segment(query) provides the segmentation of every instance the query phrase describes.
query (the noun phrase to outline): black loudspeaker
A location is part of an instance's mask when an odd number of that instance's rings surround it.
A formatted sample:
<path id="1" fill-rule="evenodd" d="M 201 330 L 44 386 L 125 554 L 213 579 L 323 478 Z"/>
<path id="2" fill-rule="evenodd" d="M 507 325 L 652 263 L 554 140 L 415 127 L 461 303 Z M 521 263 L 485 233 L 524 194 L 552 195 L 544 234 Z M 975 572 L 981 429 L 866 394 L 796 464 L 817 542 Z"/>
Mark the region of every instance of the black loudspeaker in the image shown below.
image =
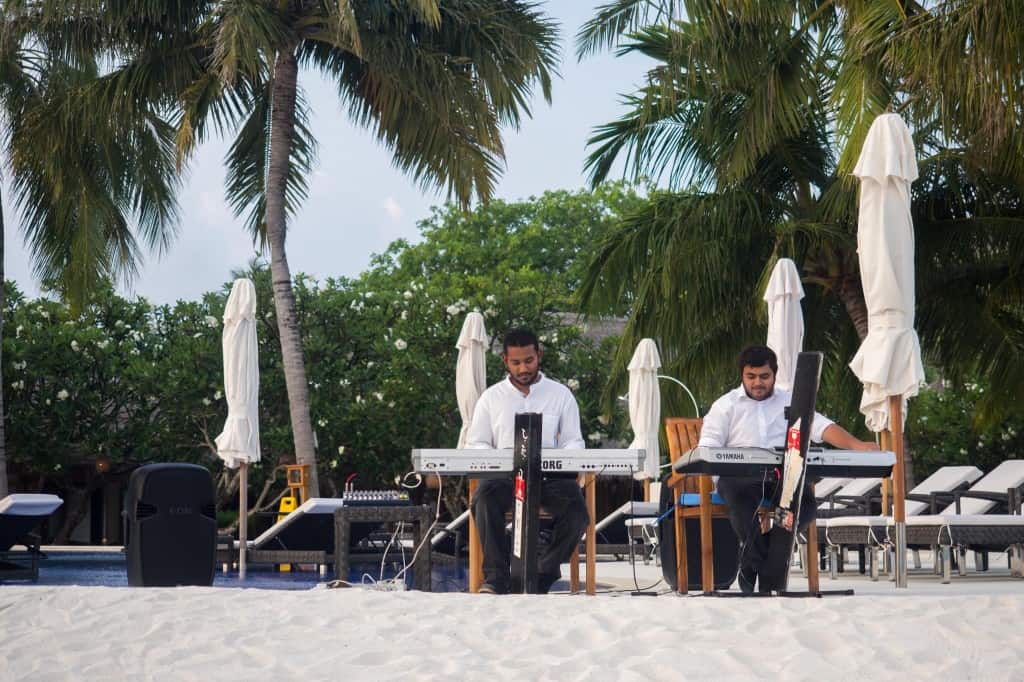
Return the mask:
<path id="1" fill-rule="evenodd" d="M 715 518 L 712 522 L 713 558 L 714 570 L 714 586 L 716 590 L 725 590 L 735 581 L 739 566 L 738 542 L 729 519 Z M 676 564 L 676 547 L 673 514 L 669 514 L 659 522 L 659 547 L 664 581 L 673 589 L 677 587 Z M 698 518 L 687 518 L 685 524 L 687 546 L 688 590 L 702 590 L 701 576 L 702 568 L 700 526 Z M 667 485 L 662 484 L 659 509 L 662 515 L 673 503 L 674 491 Z"/>
<path id="2" fill-rule="evenodd" d="M 214 484 L 210 473 L 206 468 L 190 464 L 167 463 L 146 465 L 134 471 L 129 480 L 125 504 L 125 546 L 128 582 L 132 586 L 212 585 L 215 568 L 217 527 Z"/>

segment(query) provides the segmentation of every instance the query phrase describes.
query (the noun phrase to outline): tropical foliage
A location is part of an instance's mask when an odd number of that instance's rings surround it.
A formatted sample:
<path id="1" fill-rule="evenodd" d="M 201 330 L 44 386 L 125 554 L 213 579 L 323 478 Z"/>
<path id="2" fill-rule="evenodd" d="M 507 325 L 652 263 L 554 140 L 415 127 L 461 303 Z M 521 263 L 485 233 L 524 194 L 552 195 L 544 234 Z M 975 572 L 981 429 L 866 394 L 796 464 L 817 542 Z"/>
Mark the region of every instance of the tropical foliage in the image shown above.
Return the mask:
<path id="1" fill-rule="evenodd" d="M 491 383 L 501 378 L 500 337 L 512 325 L 527 325 L 538 331 L 546 348 L 545 371 L 568 384 L 579 398 L 585 433 L 593 443 L 626 439 L 629 419 L 623 408 L 608 418 L 601 415 L 599 400 L 617 340 L 593 341 L 573 316 L 562 315 L 589 250 L 620 212 L 642 200 L 621 186 L 606 186 L 593 193 L 554 192 L 524 203 L 492 202 L 468 215 L 455 205 L 437 211 L 422 224 L 423 241 L 414 245 L 396 241 L 360 278 L 316 281 L 300 276 L 293 282 L 309 375 L 310 402 L 325 493 L 336 492 L 350 475 L 357 474 L 360 487 L 394 486 L 394 478 L 408 472 L 410 448 L 455 446 L 461 423 L 454 396 L 455 343 L 467 311 L 480 309 L 493 340 L 486 368 Z M 7 311 L 11 332 L 4 342 L 4 393 L 10 407 L 8 431 L 13 487 L 20 490 L 53 490 L 69 501 L 65 535 L 84 512 L 91 494 L 111 481 L 121 481 L 139 464 L 155 461 L 186 461 L 206 465 L 216 473 L 221 507 L 233 508 L 238 478 L 223 469 L 212 445 L 226 418 L 221 361 L 221 318 L 230 285 L 197 301 L 157 307 L 141 299 L 128 300 L 101 286 L 79 313 L 51 299 L 26 300 L 11 286 Z M 275 467 L 295 460 L 269 267 L 261 261 L 244 274 L 257 284 L 262 462 L 252 468 L 253 498 L 270 502 L 284 484 Z M 461 512 L 465 487 L 452 484 L 447 497 L 450 509 Z"/>
<path id="2" fill-rule="evenodd" d="M 992 387 L 976 405 L 991 422 L 1020 407 L 1024 342 L 1022 156 L 1024 113 L 1024 41 L 1003 28 L 1023 19 L 1018 1 L 949 0 L 944 2 L 765 0 L 751 2 L 618 0 L 603 6 L 577 37 L 580 56 L 614 45 L 621 53 L 640 52 L 657 61 L 642 89 L 625 97 L 624 116 L 593 131 L 588 167 L 595 184 L 609 175 L 615 161 L 624 159 L 629 176 L 653 178 L 661 187 L 642 208 L 626 216 L 602 244 L 584 282 L 580 299 L 588 310 L 629 312 L 630 319 L 615 364 L 614 393 L 635 342 L 646 335 L 660 339 L 668 370 L 713 395 L 736 380 L 732 361 L 742 344 L 764 340 L 765 307 L 761 295 L 774 262 L 783 255 L 796 261 L 805 281 L 806 347 L 827 351 L 824 403 L 831 413 L 853 421 L 858 394 L 856 381 L 846 367 L 868 327 L 856 256 L 857 183 L 850 173 L 873 118 L 889 109 L 905 117 L 915 135 L 921 178 L 911 190 L 917 243 L 917 327 L 926 356 L 953 380 L 971 379 Z"/>

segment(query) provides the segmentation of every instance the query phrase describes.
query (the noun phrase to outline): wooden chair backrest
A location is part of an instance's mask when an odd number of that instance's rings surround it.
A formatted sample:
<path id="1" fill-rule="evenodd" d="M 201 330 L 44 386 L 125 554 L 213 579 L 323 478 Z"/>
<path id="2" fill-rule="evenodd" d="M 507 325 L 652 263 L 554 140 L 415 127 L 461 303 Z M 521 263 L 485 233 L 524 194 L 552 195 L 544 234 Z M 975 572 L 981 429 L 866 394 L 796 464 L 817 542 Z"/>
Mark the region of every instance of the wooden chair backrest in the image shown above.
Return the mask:
<path id="1" fill-rule="evenodd" d="M 699 418 L 681 418 L 669 417 L 664 420 L 669 448 L 670 461 L 674 462 L 684 453 L 698 445 L 703 420 Z M 699 492 L 698 478 L 696 475 L 686 476 L 681 492 Z"/>

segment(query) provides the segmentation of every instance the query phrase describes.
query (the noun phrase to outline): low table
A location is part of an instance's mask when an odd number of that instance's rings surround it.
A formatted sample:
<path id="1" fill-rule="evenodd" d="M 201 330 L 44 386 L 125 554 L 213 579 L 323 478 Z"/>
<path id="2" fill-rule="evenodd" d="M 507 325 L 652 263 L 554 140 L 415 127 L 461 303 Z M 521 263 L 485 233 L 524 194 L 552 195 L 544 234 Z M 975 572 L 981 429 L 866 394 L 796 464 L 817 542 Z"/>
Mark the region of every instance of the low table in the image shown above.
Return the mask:
<path id="1" fill-rule="evenodd" d="M 425 536 L 434 519 L 434 512 L 432 507 L 428 505 L 418 506 L 343 506 L 334 511 L 335 527 L 335 551 L 334 555 L 335 577 L 343 580 L 347 578 L 350 565 L 350 556 L 349 545 L 352 523 L 366 522 L 377 523 L 407 522 L 413 524 L 414 547 L 419 549 L 413 564 L 414 588 L 423 591 L 431 591 L 431 569 L 432 565 L 431 544 Z"/>

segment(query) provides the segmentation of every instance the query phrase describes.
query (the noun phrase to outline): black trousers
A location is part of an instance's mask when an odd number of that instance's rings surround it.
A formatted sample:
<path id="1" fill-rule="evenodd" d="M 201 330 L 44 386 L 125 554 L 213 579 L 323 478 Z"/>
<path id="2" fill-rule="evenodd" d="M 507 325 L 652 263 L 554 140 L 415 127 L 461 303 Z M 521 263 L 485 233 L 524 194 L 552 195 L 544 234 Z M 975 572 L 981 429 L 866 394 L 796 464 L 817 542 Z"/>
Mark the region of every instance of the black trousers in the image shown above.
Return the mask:
<path id="1" fill-rule="evenodd" d="M 740 544 L 740 568 L 749 572 L 759 573 L 762 562 L 768 555 L 768 538 L 760 532 L 756 510 L 765 497 L 774 505 L 778 503 L 781 492 L 781 487 L 773 476 L 765 480 L 761 478 L 720 477 L 717 488 L 727 506 L 731 524 Z M 816 503 L 809 484 L 805 483 L 798 523 L 799 530 L 804 530 L 815 517 Z"/>
<path id="2" fill-rule="evenodd" d="M 488 479 L 480 482 L 471 504 L 472 513 L 480 536 L 483 553 L 483 572 L 485 582 L 500 588 L 507 588 L 510 582 L 511 539 L 506 532 L 506 514 L 514 509 L 514 492 L 513 481 L 509 479 Z M 541 550 L 538 565 L 538 573 L 556 580 L 560 575 L 560 565 L 568 560 L 589 522 L 585 501 L 580 487 L 575 479 L 556 478 L 542 480 L 541 507 L 553 517 L 554 527 L 550 542 Z"/>

